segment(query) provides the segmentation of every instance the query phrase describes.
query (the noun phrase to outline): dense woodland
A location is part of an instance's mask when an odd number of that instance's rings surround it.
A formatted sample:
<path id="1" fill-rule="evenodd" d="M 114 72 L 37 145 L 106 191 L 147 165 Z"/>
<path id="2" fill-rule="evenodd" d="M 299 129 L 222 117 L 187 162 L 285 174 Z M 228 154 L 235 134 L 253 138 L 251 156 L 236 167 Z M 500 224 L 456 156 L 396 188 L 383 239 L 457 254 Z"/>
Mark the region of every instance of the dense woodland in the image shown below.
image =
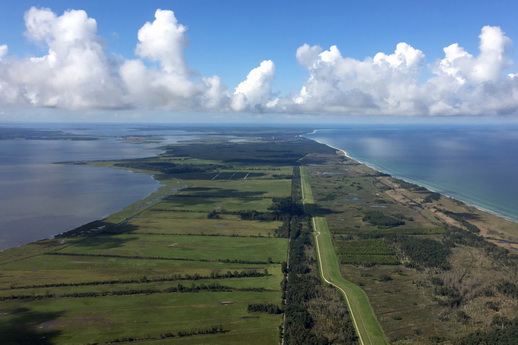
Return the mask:
<path id="1" fill-rule="evenodd" d="M 516 345 L 518 340 L 518 318 L 513 319 L 501 318 L 495 318 L 492 323 L 490 331 L 477 331 L 455 342 L 455 345 Z"/>
<path id="2" fill-rule="evenodd" d="M 392 236 L 387 236 L 386 240 L 398 249 L 401 257 L 408 267 L 436 267 L 446 270 L 450 268 L 450 264 L 448 262 L 448 256 L 450 252 L 449 248 L 442 243 L 433 239 L 421 238 L 405 235 L 396 235 Z"/>

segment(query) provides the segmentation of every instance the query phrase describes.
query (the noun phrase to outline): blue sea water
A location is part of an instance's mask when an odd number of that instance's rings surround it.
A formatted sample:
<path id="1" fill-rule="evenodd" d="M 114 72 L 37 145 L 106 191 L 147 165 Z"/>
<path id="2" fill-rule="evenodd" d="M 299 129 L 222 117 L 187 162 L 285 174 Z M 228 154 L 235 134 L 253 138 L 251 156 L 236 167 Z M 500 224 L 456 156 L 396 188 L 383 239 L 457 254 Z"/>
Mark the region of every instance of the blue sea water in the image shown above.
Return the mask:
<path id="1" fill-rule="evenodd" d="M 404 179 L 513 220 L 518 221 L 518 126 L 514 124 L 466 125 L 455 124 L 443 125 L 420 124 L 400 125 L 352 125 L 345 128 L 321 129 L 304 136 L 343 150 L 350 156 L 379 170 Z"/>
<path id="2" fill-rule="evenodd" d="M 157 148 L 161 145 L 194 138 L 190 133 L 168 129 L 152 128 L 136 128 L 118 125 L 43 125 L 25 125 L 24 128 L 35 128 L 39 130 L 62 130 L 68 133 L 102 136 L 100 140 L 90 141 L 46 140 L 0 140 L 0 250 L 19 245 L 43 238 L 48 238 L 91 221 L 105 217 L 154 192 L 161 185 L 149 175 L 136 173 L 120 169 L 104 168 L 81 165 L 53 164 L 56 162 L 123 159 L 131 158 L 150 157 L 162 152 Z M 133 144 L 122 141 L 121 136 L 150 134 L 165 137 L 163 142 L 151 144 Z"/>

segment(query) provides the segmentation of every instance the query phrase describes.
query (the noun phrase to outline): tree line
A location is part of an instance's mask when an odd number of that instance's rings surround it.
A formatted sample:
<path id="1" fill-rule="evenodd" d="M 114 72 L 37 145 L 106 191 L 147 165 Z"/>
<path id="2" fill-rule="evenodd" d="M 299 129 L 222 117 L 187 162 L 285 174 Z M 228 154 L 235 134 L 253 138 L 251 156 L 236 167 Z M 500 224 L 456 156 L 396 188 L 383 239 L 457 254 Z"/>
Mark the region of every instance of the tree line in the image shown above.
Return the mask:
<path id="1" fill-rule="evenodd" d="M 200 335 L 215 334 L 228 333 L 221 324 L 206 328 L 198 328 L 187 330 L 182 330 L 175 332 L 169 332 L 163 333 L 158 336 L 134 337 L 122 337 L 109 340 L 101 343 L 97 342 L 84 344 L 87 345 L 95 345 L 112 344 L 130 342 L 134 342 L 152 340 L 161 340 L 171 338 L 179 338 Z"/>
<path id="2" fill-rule="evenodd" d="M 86 282 L 65 283 L 43 284 L 38 285 L 10 286 L 11 289 L 49 288 L 60 287 L 73 287 L 86 286 L 107 285 L 130 284 L 143 283 L 162 282 L 184 280 L 216 279 L 238 278 L 261 277 L 269 275 L 268 271 L 266 268 L 262 273 L 256 270 L 246 270 L 238 272 L 238 271 L 222 273 L 214 271 L 208 276 L 203 276 L 197 273 L 192 275 L 188 274 L 183 275 L 181 274 L 174 274 L 168 277 L 162 277 L 149 279 L 145 276 L 138 279 L 110 280 Z"/>
<path id="3" fill-rule="evenodd" d="M 55 298 L 81 298 L 94 297 L 117 296 L 149 294 L 174 293 L 200 292 L 229 291 L 243 291 L 266 292 L 273 291 L 265 288 L 238 288 L 222 285 L 218 283 L 202 284 L 187 286 L 180 283 L 175 286 L 167 288 L 162 290 L 158 289 L 145 288 L 139 289 L 120 290 L 96 292 L 75 292 L 58 294 L 60 293 L 33 294 L 1 296 L 0 301 L 23 300 L 39 300 Z"/>
<path id="4" fill-rule="evenodd" d="M 464 230 L 458 227 L 452 226 L 448 226 L 445 235 L 445 244 L 452 247 L 459 245 L 464 245 L 481 249 L 492 259 L 499 263 L 514 269 L 518 269 L 518 256 L 511 253 L 508 250 L 486 240 L 482 237 L 472 232 Z"/>
<path id="5" fill-rule="evenodd" d="M 284 312 L 283 308 L 282 308 L 275 304 L 271 303 L 261 303 L 259 304 L 249 304 L 247 308 L 248 313 L 249 312 L 259 312 L 271 314 L 281 314 Z"/>
<path id="6" fill-rule="evenodd" d="M 257 261 L 237 259 L 205 259 L 197 258 L 199 259 L 185 258 L 177 258 L 157 256 L 140 256 L 136 255 L 128 256 L 112 254 L 102 254 L 80 253 L 72 253 L 53 251 L 55 252 L 47 252 L 43 255 L 52 255 L 75 256 L 100 257 L 117 258 L 132 259 L 155 260 L 187 261 L 214 262 L 232 263 L 247 264 L 262 264 L 279 263 L 281 262 L 265 261 Z"/>
<path id="7" fill-rule="evenodd" d="M 372 225 L 382 227 L 395 227 L 400 226 L 406 223 L 401 219 L 386 215 L 379 211 L 367 211 L 362 219 L 364 222 L 368 222 Z"/>
<path id="8" fill-rule="evenodd" d="M 518 337 L 518 318 L 510 319 L 500 316 L 495 316 L 493 319 L 490 330 L 486 331 L 477 331 L 461 338 L 454 342 L 455 345 L 516 345 Z"/>

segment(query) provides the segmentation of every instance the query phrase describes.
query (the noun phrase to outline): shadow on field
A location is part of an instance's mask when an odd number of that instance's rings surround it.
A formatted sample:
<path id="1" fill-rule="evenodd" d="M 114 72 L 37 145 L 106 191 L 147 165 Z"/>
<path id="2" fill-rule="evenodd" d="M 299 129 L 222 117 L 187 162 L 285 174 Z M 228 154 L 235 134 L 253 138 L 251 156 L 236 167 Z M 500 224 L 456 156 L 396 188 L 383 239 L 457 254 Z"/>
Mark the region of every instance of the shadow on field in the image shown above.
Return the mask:
<path id="1" fill-rule="evenodd" d="M 47 329 L 44 323 L 50 322 L 57 319 L 62 313 L 60 312 L 36 312 L 26 308 L 19 308 L 8 314 L 0 317 L 0 332 L 1 344 L 6 345 L 50 345 L 54 344 L 54 339 L 60 335 L 61 331 Z"/>
<path id="2" fill-rule="evenodd" d="M 99 234 L 94 236 L 87 238 L 74 244 L 74 246 L 79 247 L 88 247 L 98 249 L 111 249 L 124 246 L 125 243 L 139 239 L 136 237 L 127 237 L 125 238 L 115 237 L 111 234 Z M 128 231 L 124 231 L 124 233 L 128 233 Z M 133 227 L 136 229 L 139 227 Z"/>
<path id="3" fill-rule="evenodd" d="M 479 220 L 481 219 L 480 215 L 472 213 L 453 213 L 455 216 L 465 220 Z"/>
<path id="4" fill-rule="evenodd" d="M 137 239 L 137 237 L 129 237 L 123 238 L 114 236 L 124 234 L 130 234 L 139 229 L 139 227 L 135 225 L 124 222 L 116 225 L 114 224 L 105 222 L 106 227 L 104 231 L 100 232 L 96 232 L 89 234 L 82 234 L 86 237 L 82 240 L 75 242 L 73 246 L 80 247 L 85 247 L 99 249 L 109 249 L 121 247 L 126 243 Z"/>
<path id="5" fill-rule="evenodd" d="M 313 217 L 325 216 L 326 215 L 339 213 L 341 213 L 327 208 L 320 207 L 315 204 L 311 204 L 307 203 L 305 204 L 304 205 L 304 209 L 306 213 Z"/>
<path id="6" fill-rule="evenodd" d="M 264 191 L 242 191 L 235 189 L 210 188 L 204 187 L 200 187 L 198 188 L 190 188 L 183 191 L 183 193 L 176 195 L 182 197 L 204 197 L 227 198 L 227 197 L 244 198 L 259 197 L 267 193 Z"/>
<path id="7" fill-rule="evenodd" d="M 263 196 L 267 193 L 263 191 L 242 191 L 235 189 L 205 188 L 191 188 L 184 190 L 180 193 L 164 198 L 164 202 L 176 203 L 180 203 L 182 207 L 196 206 L 201 204 L 208 205 L 222 202 L 220 199 L 227 199 L 233 198 L 245 202 L 251 199 L 262 199 L 267 197 Z"/>

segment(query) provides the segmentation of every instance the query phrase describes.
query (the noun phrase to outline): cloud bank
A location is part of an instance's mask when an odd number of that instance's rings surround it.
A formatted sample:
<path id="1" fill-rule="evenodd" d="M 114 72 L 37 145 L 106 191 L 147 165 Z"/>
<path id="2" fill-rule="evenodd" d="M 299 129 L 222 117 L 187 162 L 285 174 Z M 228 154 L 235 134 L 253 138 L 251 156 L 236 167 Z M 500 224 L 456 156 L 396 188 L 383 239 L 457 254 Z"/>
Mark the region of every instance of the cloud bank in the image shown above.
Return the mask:
<path id="1" fill-rule="evenodd" d="M 294 112 L 396 115 L 477 115 L 518 114 L 518 75 L 505 73 L 508 68 L 514 67 L 506 53 L 511 42 L 498 27 L 484 26 L 480 35 L 479 56 L 472 56 L 456 43 L 444 48 L 444 58 L 427 66 L 424 53 L 405 43 L 399 43 L 392 54 L 378 53 L 361 61 L 342 56 L 336 45 L 324 51 L 320 47 L 304 45 L 297 50 L 297 61 L 309 70 L 309 78 L 298 94 L 291 98 L 285 98 L 278 102 L 284 112 Z M 420 76 L 425 70 L 433 76 L 425 81 L 420 81 Z"/>
<path id="2" fill-rule="evenodd" d="M 302 45 L 295 53 L 296 61 L 307 70 L 308 77 L 298 93 L 280 96 L 273 91 L 275 79 L 275 63 L 270 60 L 261 61 L 233 90 L 224 84 L 219 76 L 201 76 L 189 67 L 184 55 L 188 43 L 186 27 L 178 22 L 173 11 L 157 10 L 153 21 L 145 23 L 136 34 L 135 59 L 113 58 L 105 53 L 104 41 L 97 33 L 97 22 L 82 10 L 69 10 L 58 16 L 49 9 L 32 8 L 25 13 L 26 38 L 46 49 L 46 55 L 22 59 L 10 57 L 8 46 L 0 44 L 0 104 L 27 107 L 50 107 L 67 109 L 157 109 L 174 111 L 309 114 L 384 115 L 518 115 L 518 73 L 512 72 L 516 67 L 509 55 L 510 40 L 499 27 L 486 26 L 481 29 L 478 55 L 472 55 L 456 43 L 444 48 L 444 58 L 428 63 L 423 52 L 403 42 L 396 45 L 394 52 L 388 54 L 381 52 L 361 60 L 344 57 L 338 47 L 332 45 L 327 51 L 318 46 Z"/>

